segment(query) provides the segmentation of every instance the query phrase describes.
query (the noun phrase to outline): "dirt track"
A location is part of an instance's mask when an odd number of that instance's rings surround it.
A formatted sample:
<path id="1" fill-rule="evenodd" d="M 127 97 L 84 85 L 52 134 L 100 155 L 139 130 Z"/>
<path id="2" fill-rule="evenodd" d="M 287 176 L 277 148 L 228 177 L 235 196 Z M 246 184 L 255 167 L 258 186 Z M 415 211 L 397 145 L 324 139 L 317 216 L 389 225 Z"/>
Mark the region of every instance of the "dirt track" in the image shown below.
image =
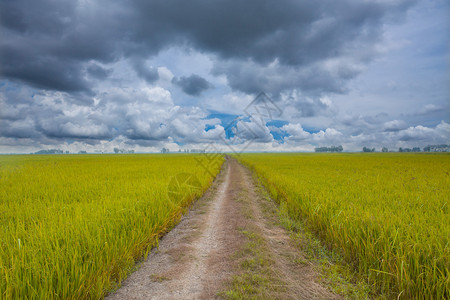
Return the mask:
<path id="1" fill-rule="evenodd" d="M 161 239 L 159 249 L 154 249 L 147 259 L 136 272 L 132 274 L 122 283 L 122 287 L 105 299 L 206 299 L 226 297 L 225 291 L 229 289 L 232 278 L 238 276 L 243 272 L 236 254 L 241 252 L 247 240 L 243 232 L 254 231 L 260 238 L 262 244 L 268 249 L 264 254 L 270 263 L 270 273 L 279 288 L 269 289 L 269 294 L 258 295 L 263 298 L 268 297 L 280 299 L 330 299 L 339 297 L 331 293 L 317 282 L 318 275 L 312 266 L 304 261 L 301 251 L 293 246 L 289 236 L 284 229 L 276 225 L 273 203 L 265 200 L 259 195 L 249 171 L 233 159 L 229 159 L 221 173 L 206 194 L 194 204 L 190 211 L 174 229 Z"/>

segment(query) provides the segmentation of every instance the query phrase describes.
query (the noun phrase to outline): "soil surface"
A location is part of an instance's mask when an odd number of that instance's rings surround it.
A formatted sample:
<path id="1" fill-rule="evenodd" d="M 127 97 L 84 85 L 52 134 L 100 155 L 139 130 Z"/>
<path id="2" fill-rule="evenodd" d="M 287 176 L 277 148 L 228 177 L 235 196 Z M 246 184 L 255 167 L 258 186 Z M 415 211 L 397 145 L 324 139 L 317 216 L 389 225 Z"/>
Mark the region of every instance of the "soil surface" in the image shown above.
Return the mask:
<path id="1" fill-rule="evenodd" d="M 221 172 L 205 195 L 194 204 L 178 225 L 161 239 L 158 248 L 153 249 L 146 261 L 142 262 L 138 270 L 129 276 L 118 290 L 106 297 L 106 299 L 204 299 L 227 298 L 226 291 L 230 289 L 230 285 L 234 277 L 239 276 L 243 271 L 237 255 L 243 249 L 246 239 L 242 229 L 253 228 L 267 246 L 268 251 L 267 258 L 271 263 L 271 272 L 282 289 L 275 289 L 271 297 L 275 299 L 336 299 L 340 298 L 318 282 L 319 275 L 312 264 L 305 260 L 300 249 L 294 245 L 285 229 L 278 225 L 275 205 L 262 196 L 255 183 L 250 171 L 233 159 L 227 159 Z M 253 295 L 259 298 L 266 298 L 266 295 Z"/>

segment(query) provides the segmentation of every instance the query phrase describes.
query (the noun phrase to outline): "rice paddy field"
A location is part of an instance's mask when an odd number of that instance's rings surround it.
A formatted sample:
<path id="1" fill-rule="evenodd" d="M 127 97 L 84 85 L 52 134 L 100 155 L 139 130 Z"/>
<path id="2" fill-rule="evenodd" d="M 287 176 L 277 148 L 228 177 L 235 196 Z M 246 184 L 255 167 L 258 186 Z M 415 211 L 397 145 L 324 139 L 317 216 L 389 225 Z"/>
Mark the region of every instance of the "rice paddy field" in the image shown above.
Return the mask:
<path id="1" fill-rule="evenodd" d="M 450 299 L 450 211 L 449 207 L 450 195 L 450 154 L 398 154 L 387 153 L 355 154 L 347 154 L 245 154 L 240 157 L 240 161 L 254 170 L 276 201 L 285 206 L 291 218 L 304 220 L 307 228 L 319 236 L 328 247 L 339 250 L 347 262 L 354 265 L 355 269 L 367 279 L 377 292 L 389 298 L 418 299 Z"/>
<path id="2" fill-rule="evenodd" d="M 129 273 L 137 261 L 148 254 L 149 250 L 158 243 L 158 237 L 172 228 L 192 201 L 203 194 L 219 171 L 223 158 L 217 157 L 217 163 L 209 166 L 209 173 L 197 163 L 198 157 L 193 155 L 34 155 L 0 156 L 0 299 L 99 299 Z"/>

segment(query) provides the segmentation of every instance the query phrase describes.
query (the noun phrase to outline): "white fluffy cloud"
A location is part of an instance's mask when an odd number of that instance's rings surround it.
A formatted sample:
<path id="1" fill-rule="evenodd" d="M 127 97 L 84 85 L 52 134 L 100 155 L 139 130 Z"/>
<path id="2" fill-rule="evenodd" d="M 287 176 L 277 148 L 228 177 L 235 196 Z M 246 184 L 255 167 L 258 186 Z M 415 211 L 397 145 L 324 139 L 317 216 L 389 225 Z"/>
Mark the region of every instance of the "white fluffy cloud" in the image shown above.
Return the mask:
<path id="1" fill-rule="evenodd" d="M 385 122 L 383 125 L 383 130 L 386 131 L 399 131 L 403 129 L 407 128 L 407 123 L 401 120 L 393 120 L 391 121 Z"/>

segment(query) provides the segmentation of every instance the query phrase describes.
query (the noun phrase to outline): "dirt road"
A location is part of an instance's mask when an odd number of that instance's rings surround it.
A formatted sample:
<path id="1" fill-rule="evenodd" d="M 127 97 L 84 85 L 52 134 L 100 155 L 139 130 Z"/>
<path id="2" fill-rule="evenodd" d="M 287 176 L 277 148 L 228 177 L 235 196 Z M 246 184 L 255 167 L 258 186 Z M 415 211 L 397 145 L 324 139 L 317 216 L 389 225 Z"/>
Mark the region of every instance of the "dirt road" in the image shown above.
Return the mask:
<path id="1" fill-rule="evenodd" d="M 259 298 L 292 299 L 334 299 L 339 298 L 317 282 L 319 276 L 312 265 L 305 261 L 300 250 L 294 246 L 285 230 L 276 224 L 276 206 L 261 196 L 249 171 L 233 159 L 228 159 L 221 173 L 206 194 L 194 204 L 190 211 L 174 229 L 161 239 L 159 249 L 154 249 L 145 262 L 122 283 L 122 287 L 105 299 L 206 299 L 254 296 Z"/>

